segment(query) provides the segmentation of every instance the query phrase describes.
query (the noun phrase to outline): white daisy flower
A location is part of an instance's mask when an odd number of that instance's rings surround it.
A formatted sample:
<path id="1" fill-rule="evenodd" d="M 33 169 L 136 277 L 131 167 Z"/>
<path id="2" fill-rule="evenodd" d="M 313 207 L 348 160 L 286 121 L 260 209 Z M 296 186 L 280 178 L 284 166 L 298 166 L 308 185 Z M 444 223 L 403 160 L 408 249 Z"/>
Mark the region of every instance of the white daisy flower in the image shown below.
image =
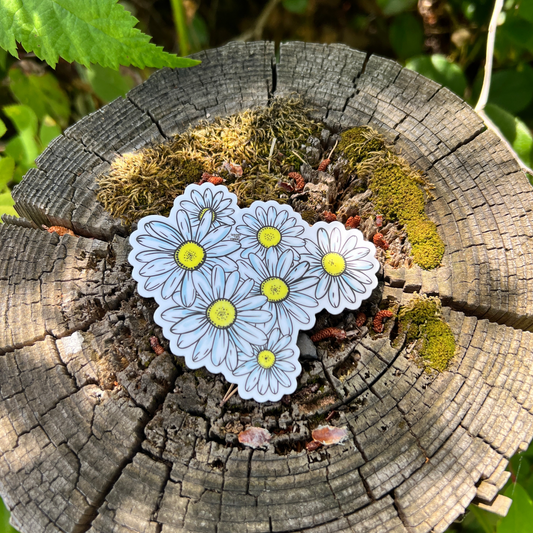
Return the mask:
<path id="1" fill-rule="evenodd" d="M 276 328 L 268 336 L 268 341 L 260 346 L 254 346 L 252 353 L 239 353 L 239 365 L 234 372 L 235 376 L 241 377 L 239 391 L 240 396 L 246 399 L 253 397 L 257 401 L 276 401 L 286 394 L 291 394 L 296 388 L 296 379 L 301 371 L 301 366 L 298 360 L 299 351 L 295 345 L 291 336 L 282 336 L 280 330 Z"/>
<path id="2" fill-rule="evenodd" d="M 235 261 L 228 256 L 239 249 L 239 243 L 225 239 L 231 229 L 230 225 L 213 228 L 211 218 L 204 216 L 197 227 L 191 227 L 189 215 L 184 210 L 178 210 L 176 217 L 176 228 L 168 223 L 168 219 L 156 216 L 146 217 L 141 223 L 139 229 L 132 234 L 130 241 L 134 248 L 129 257 L 129 261 L 134 267 L 133 276 L 139 283 L 139 292 L 142 296 L 155 297 L 161 296 L 165 300 L 177 293 L 177 301 L 187 307 L 193 304 L 196 297 L 196 284 L 199 275 L 208 275 L 213 267 L 219 266 L 226 271 L 233 271 L 237 269 Z"/>
<path id="3" fill-rule="evenodd" d="M 313 313 L 309 315 L 304 309 L 316 310 L 319 304 L 311 295 L 315 290 L 311 288 L 318 283 L 319 278 L 306 275 L 310 265 L 306 262 L 295 262 L 293 250 L 286 250 L 279 258 L 273 248 L 266 251 L 266 258 L 262 259 L 256 254 L 250 254 L 248 259 L 254 271 L 252 274 L 255 281 L 254 294 L 266 296 L 267 300 L 263 308 L 272 314 L 272 318 L 265 324 L 264 329 L 268 331 L 278 326 L 284 335 L 290 335 L 294 332 L 295 322 L 300 324 L 301 329 L 312 327 L 315 317 Z M 245 266 L 249 269 L 249 265 L 243 262 L 239 262 L 240 267 Z"/>
<path id="4" fill-rule="evenodd" d="M 279 255 L 288 249 L 301 248 L 306 244 L 301 236 L 307 228 L 295 216 L 290 217 L 288 209 L 284 209 L 279 205 L 270 205 L 267 212 L 260 206 L 255 207 L 252 205 L 242 216 L 243 224 L 236 227 L 236 231 L 241 235 L 242 256 L 246 257 L 251 253 L 255 253 L 262 257 L 266 255 L 267 250 L 274 249 Z M 293 250 L 297 260 L 299 256 L 297 251 Z"/>
<path id="5" fill-rule="evenodd" d="M 198 292 L 198 298 L 188 309 L 181 306 L 166 308 L 159 307 L 155 314 L 156 322 L 163 326 L 166 338 L 170 339 L 174 354 L 186 356 L 187 367 L 197 368 L 204 366 L 213 373 L 224 372 L 223 363 L 231 372 L 238 366 L 237 350 L 247 353 L 252 353 L 252 345 L 261 345 L 267 343 L 267 336 L 255 325 L 266 323 L 271 317 L 271 313 L 261 309 L 267 299 L 263 296 L 250 295 L 253 287 L 253 280 L 242 281 L 238 271 L 232 272 L 226 280 L 223 268 L 215 265 L 209 278 L 200 273 L 195 281 Z"/>
<path id="6" fill-rule="evenodd" d="M 236 203 L 235 196 L 226 192 L 222 190 L 216 191 L 216 187 L 211 184 L 207 183 L 199 187 L 192 188 L 186 192 L 191 194 L 186 195 L 189 199 L 181 200 L 180 207 L 189 213 L 192 226 L 198 225 L 204 216 L 211 217 L 213 227 L 217 227 L 221 225 L 235 225 L 235 220 L 231 217 L 235 212 Z"/>
<path id="7" fill-rule="evenodd" d="M 374 258 L 375 248 L 371 243 L 363 241 L 363 236 L 357 229 L 346 232 L 341 224 L 337 222 L 327 224 L 323 223 L 315 224 L 316 232 L 316 238 L 311 240 L 306 239 L 306 247 L 308 254 L 302 255 L 302 260 L 308 261 L 310 265 L 307 275 L 320 277 L 314 296 L 319 300 L 323 299 L 324 307 L 331 312 L 346 307 L 353 309 L 358 308 L 362 300 L 369 297 L 372 291 L 377 285 L 377 279 L 375 275 L 379 268 L 379 262 Z"/>

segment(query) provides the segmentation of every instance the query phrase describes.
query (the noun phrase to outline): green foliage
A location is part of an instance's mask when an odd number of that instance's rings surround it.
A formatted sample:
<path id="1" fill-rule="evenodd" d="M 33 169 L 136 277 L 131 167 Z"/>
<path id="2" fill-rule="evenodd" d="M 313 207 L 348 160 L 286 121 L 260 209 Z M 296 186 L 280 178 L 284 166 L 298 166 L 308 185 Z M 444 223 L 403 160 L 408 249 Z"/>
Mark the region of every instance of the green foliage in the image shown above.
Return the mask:
<path id="1" fill-rule="evenodd" d="M 86 78 L 97 96 L 105 103 L 109 103 L 117 98 L 125 95 L 134 86 L 134 82 L 131 77 L 122 75 L 120 71 L 117 71 L 97 65 L 94 65 L 86 70 Z"/>
<path id="2" fill-rule="evenodd" d="M 410 10 L 416 6 L 416 0 L 377 0 L 377 2 L 382 11 L 384 15 L 389 16 L 396 15 L 403 12 Z"/>
<path id="3" fill-rule="evenodd" d="M 533 166 L 533 137 L 531 131 L 523 121 L 495 105 L 491 104 L 487 104 L 485 111 L 501 132 L 509 142 L 522 161 L 529 167 Z"/>
<path id="4" fill-rule="evenodd" d="M 11 68 L 9 72 L 10 86 L 11 91 L 16 100 L 20 103 L 31 107 L 40 121 L 47 115 L 53 118 L 64 126 L 67 125 L 70 112 L 70 104 L 67 96 L 60 86 L 58 81 L 52 73 L 46 72 L 42 74 L 28 74 L 17 68 Z"/>
<path id="5" fill-rule="evenodd" d="M 282 4 L 285 9 L 293 13 L 302 14 L 307 10 L 308 4 L 308 0 L 282 0 Z"/>
<path id="6" fill-rule="evenodd" d="M 10 515 L 2 501 L 0 499 L 0 533 L 18 533 L 9 523 L 9 519 Z"/>
<path id="7" fill-rule="evenodd" d="M 521 64 L 515 69 L 505 69 L 495 72 L 492 77 L 489 98 L 489 102 L 498 106 L 504 109 L 510 113 L 516 114 L 526 109 L 533 100 L 533 68 L 526 64 Z M 512 99 L 508 96 L 512 94 Z"/>
<path id="8" fill-rule="evenodd" d="M 497 524 L 497 533 L 523 533 L 530 532 L 533 524 L 533 502 L 530 496 L 520 484 L 509 485 L 503 493 L 512 499 L 513 503 L 507 515 Z"/>
<path id="9" fill-rule="evenodd" d="M 404 59 L 421 54 L 423 50 L 424 38 L 424 34 L 422 25 L 419 19 L 410 13 L 403 13 L 394 18 L 389 30 L 389 37 L 392 48 L 400 59 Z"/>
<path id="10" fill-rule="evenodd" d="M 20 42 L 26 51 L 32 51 L 39 58 L 47 62 L 50 66 L 55 67 L 60 56 L 69 62 L 76 61 L 88 67 L 93 62 L 109 68 L 118 69 L 119 65 L 132 65 L 142 68 L 147 66 L 158 67 L 186 67 L 196 65 L 198 61 L 178 57 L 165 52 L 159 47 L 150 42 L 150 37 L 134 27 L 138 21 L 115 0 L 93 0 L 89 2 L 73 0 L 0 0 L 0 47 L 7 50 L 14 56 L 18 57 L 16 43 Z"/>
<path id="11" fill-rule="evenodd" d="M 461 97 L 464 95 L 467 84 L 466 78 L 460 66 L 448 60 L 444 55 L 438 54 L 434 54 L 430 56 L 419 56 L 409 59 L 406 63 L 406 67 L 419 73 L 427 77 L 448 88 Z"/>

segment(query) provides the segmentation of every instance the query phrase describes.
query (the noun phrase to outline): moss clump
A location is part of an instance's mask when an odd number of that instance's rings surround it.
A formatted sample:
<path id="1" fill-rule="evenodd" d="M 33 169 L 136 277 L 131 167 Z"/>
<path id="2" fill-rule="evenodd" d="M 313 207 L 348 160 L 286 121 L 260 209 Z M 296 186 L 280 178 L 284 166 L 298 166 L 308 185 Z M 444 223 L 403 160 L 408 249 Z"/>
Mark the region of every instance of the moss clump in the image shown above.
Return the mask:
<path id="1" fill-rule="evenodd" d="M 352 172 L 356 169 L 357 164 L 372 155 L 378 153 L 382 153 L 385 148 L 385 142 L 383 137 L 372 128 L 366 126 L 362 126 L 349 129 L 342 133 L 338 148 L 339 152 L 343 152 L 350 163 L 348 171 Z"/>
<path id="2" fill-rule="evenodd" d="M 420 357 L 427 369 L 431 369 L 441 372 L 445 370 L 455 353 L 456 344 L 452 329 L 441 319 L 441 301 L 435 297 L 421 297 L 416 295 L 409 304 L 401 308 L 398 314 L 400 330 L 406 333 L 406 342 L 421 341 L 419 352 Z"/>
<path id="3" fill-rule="evenodd" d="M 429 220 L 425 212 L 425 203 L 423 186 L 428 187 L 421 174 L 411 168 L 404 160 L 393 154 L 389 154 L 385 157 L 375 157 L 362 163 L 362 168 L 370 174 L 369 187 L 373 193 L 373 202 L 377 211 L 382 214 L 389 220 L 403 225 L 411 243 L 414 262 L 425 269 L 433 269 L 440 265 L 444 252 L 444 244 L 438 234 L 435 224 Z"/>
<path id="4" fill-rule="evenodd" d="M 99 188 L 97 198 L 111 215 L 122 218 L 128 225 L 149 214 L 169 214 L 176 196 L 182 194 L 186 186 L 199 180 L 203 172 L 217 173 L 227 179 L 226 184 L 231 192 L 236 193 L 240 207 L 249 206 L 254 200 L 286 202 L 280 196 L 284 191 L 276 186 L 291 167 L 299 167 L 300 148 L 311 135 L 315 136 L 323 126 L 307 116 L 311 110 L 301 98 L 275 98 L 269 107 L 249 110 L 228 117 L 218 118 L 211 122 L 203 121 L 190 128 L 167 143 L 126 155 L 113 161 L 110 172 L 98 179 Z M 224 161 L 242 165 L 243 175 L 238 178 L 222 171 Z"/>

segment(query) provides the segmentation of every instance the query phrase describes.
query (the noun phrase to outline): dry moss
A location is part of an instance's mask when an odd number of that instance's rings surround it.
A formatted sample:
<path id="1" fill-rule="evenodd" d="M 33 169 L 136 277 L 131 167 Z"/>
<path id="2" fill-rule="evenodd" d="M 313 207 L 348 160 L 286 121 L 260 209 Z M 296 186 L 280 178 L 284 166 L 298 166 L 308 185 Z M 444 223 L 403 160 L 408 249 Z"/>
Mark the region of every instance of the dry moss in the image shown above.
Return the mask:
<path id="1" fill-rule="evenodd" d="M 407 342 L 420 341 L 421 345 L 418 353 L 425 367 L 442 373 L 448 366 L 455 353 L 456 345 L 454 336 L 450 327 L 441 317 L 441 301 L 435 297 L 423 297 L 416 295 L 407 306 L 403 306 L 398 313 L 400 329 L 406 333 Z"/>
<path id="2" fill-rule="evenodd" d="M 298 168 L 300 160 L 294 152 L 301 156 L 300 149 L 310 135 L 316 135 L 322 125 L 307 116 L 311 110 L 301 98 L 292 97 L 274 99 L 269 107 L 245 111 L 228 117 L 218 118 L 211 122 L 203 121 L 177 136 L 169 142 L 118 158 L 113 162 L 109 173 L 99 178 L 97 198 L 112 215 L 130 224 L 149 214 L 168 215 L 176 196 L 182 194 L 186 186 L 199 180 L 203 172 L 217 173 L 225 178 L 228 189 L 236 194 L 241 207 L 246 207 L 256 200 L 266 201 L 272 199 L 283 203 L 282 190 L 277 187 L 278 182 L 293 167 Z M 239 179 L 225 172 L 222 166 L 225 161 L 243 165 L 243 175 Z"/>

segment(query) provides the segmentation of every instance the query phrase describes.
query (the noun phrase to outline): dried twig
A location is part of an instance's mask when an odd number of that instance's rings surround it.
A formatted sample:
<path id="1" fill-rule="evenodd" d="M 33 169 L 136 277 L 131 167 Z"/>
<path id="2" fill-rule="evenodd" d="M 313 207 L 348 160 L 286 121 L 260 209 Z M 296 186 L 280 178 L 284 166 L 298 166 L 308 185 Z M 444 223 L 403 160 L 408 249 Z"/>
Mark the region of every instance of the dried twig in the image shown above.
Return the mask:
<path id="1" fill-rule="evenodd" d="M 237 391 L 238 390 L 237 385 L 233 384 L 231 384 L 229 388 L 219 405 L 220 405 L 221 408 Z"/>
<path id="2" fill-rule="evenodd" d="M 488 116 L 484 110 L 488 100 L 491 82 L 494 49 L 498 18 L 503 8 L 504 0 L 495 0 L 495 4 L 488 31 L 486 56 L 483 83 L 479 98 L 475 108 L 476 113 L 482 118 L 488 128 L 494 132 L 502 141 L 515 158 L 520 167 L 524 172 L 533 176 L 533 170 L 526 165 L 522 161 L 512 146 L 504 136 L 498 127 Z"/>

